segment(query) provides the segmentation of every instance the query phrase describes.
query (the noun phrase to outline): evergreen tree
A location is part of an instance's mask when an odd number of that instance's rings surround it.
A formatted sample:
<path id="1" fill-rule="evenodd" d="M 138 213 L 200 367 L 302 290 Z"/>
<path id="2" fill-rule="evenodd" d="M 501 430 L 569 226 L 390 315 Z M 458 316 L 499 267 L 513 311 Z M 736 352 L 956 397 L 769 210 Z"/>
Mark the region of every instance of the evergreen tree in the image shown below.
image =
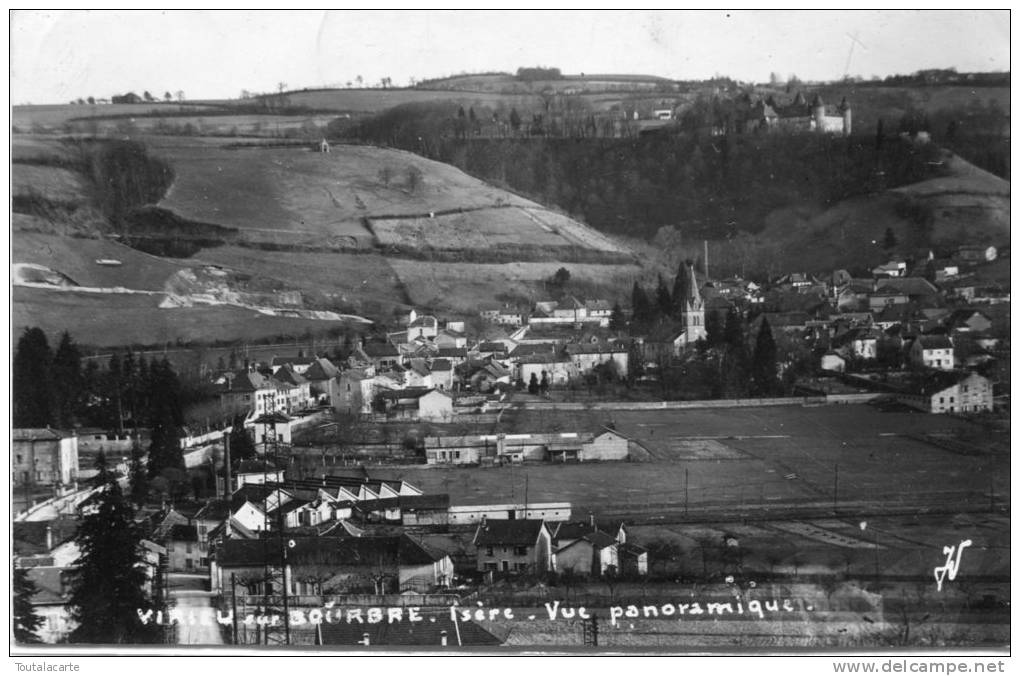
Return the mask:
<path id="1" fill-rule="evenodd" d="M 115 352 L 110 358 L 108 371 L 105 377 L 107 397 L 111 410 L 111 418 L 116 421 L 116 428 L 118 432 L 123 432 L 123 403 L 122 398 L 123 388 L 122 365 L 120 355 Z"/>
<path id="2" fill-rule="evenodd" d="M 129 482 L 130 480 L 130 497 L 132 502 L 136 505 L 143 505 L 148 497 L 149 487 L 149 480 L 145 456 L 137 437 L 132 448 Z"/>
<path id="3" fill-rule="evenodd" d="M 705 314 L 705 320 L 706 336 L 705 340 L 708 347 L 716 347 L 724 344 L 724 325 L 717 312 L 709 309 Z"/>
<path id="4" fill-rule="evenodd" d="M 232 427 L 229 439 L 231 460 L 234 463 L 244 460 L 256 457 L 256 450 L 254 440 L 244 425 L 245 416 L 242 414 L 237 414 L 232 421 Z"/>
<path id="5" fill-rule="evenodd" d="M 549 389 L 550 385 L 548 374 L 546 371 L 542 371 L 542 375 L 541 379 L 539 383 L 539 390 L 542 395 L 546 395 Z"/>
<path id="6" fill-rule="evenodd" d="M 897 246 L 898 242 L 895 234 L 891 227 L 887 227 L 884 235 L 883 242 L 883 248 L 888 251 L 893 249 Z"/>
<path id="7" fill-rule="evenodd" d="M 150 365 L 152 430 L 148 458 L 148 474 L 150 478 L 162 475 L 166 469 L 186 470 L 180 445 L 180 428 L 184 422 L 180 404 L 180 384 L 168 360 Z"/>
<path id="8" fill-rule="evenodd" d="M 122 494 L 119 484 L 106 469 L 104 455 L 100 453 L 96 464 L 105 482 L 81 508 L 82 515 L 75 540 L 81 553 L 75 565 L 68 608 L 72 619 L 77 623 L 77 628 L 69 634 L 71 643 L 96 643 L 107 644 L 146 643 L 154 641 L 159 633 L 155 624 L 142 624 L 139 613 L 151 609 L 145 591 L 146 575 L 142 567 L 143 562 L 141 547 L 142 532 L 134 520 L 133 510 Z"/>
<path id="9" fill-rule="evenodd" d="M 727 312 L 723 334 L 723 340 L 728 347 L 744 347 L 744 335 L 742 321 L 739 314 L 735 308 L 731 306 Z"/>
<path id="10" fill-rule="evenodd" d="M 14 356 L 12 371 L 12 425 L 17 428 L 40 428 L 55 423 L 52 403 L 54 399 L 53 370 L 53 356 L 45 334 L 41 329 L 34 327 L 25 330 L 18 342 Z"/>
<path id="11" fill-rule="evenodd" d="M 751 362 L 750 377 L 750 395 L 758 397 L 775 395 L 779 388 L 776 357 L 777 353 L 775 341 L 767 317 L 763 317 Z"/>
<path id="12" fill-rule="evenodd" d="M 31 644 L 41 642 L 35 632 L 43 623 L 43 619 L 35 613 L 31 601 L 39 589 L 28 577 L 26 568 L 14 568 L 12 584 L 12 610 L 14 639 L 17 644 Z"/>
<path id="13" fill-rule="evenodd" d="M 674 281 L 672 296 L 673 316 L 679 319 L 682 315 L 685 309 L 685 304 L 691 292 L 691 282 L 688 270 L 691 261 L 686 261 L 681 263 Z"/>
<path id="14" fill-rule="evenodd" d="M 53 376 L 56 410 L 56 425 L 66 428 L 73 427 L 74 421 L 81 415 L 85 397 L 85 387 L 82 371 L 80 350 L 66 330 L 61 336 L 60 342 L 54 357 Z"/>
<path id="15" fill-rule="evenodd" d="M 539 394 L 539 383 L 536 374 L 533 372 L 531 375 L 530 380 L 528 386 L 528 390 L 529 394 L 534 395 Z"/>
<path id="16" fill-rule="evenodd" d="M 669 317 L 672 313 L 672 300 L 669 289 L 661 275 L 659 275 L 656 293 L 656 306 L 655 310 L 658 317 L 664 318 Z"/>
<path id="17" fill-rule="evenodd" d="M 632 292 L 633 323 L 641 327 L 646 327 L 652 322 L 652 310 L 650 301 L 646 293 L 639 283 L 635 281 Z"/>
<path id="18" fill-rule="evenodd" d="M 512 129 L 515 133 L 520 129 L 522 120 L 519 114 L 516 110 L 516 108 L 512 108 L 509 115 L 509 119 L 510 125 Z"/>
<path id="19" fill-rule="evenodd" d="M 614 304 L 610 318 L 609 328 L 614 331 L 623 331 L 626 327 L 626 321 L 620 304 L 618 302 Z"/>

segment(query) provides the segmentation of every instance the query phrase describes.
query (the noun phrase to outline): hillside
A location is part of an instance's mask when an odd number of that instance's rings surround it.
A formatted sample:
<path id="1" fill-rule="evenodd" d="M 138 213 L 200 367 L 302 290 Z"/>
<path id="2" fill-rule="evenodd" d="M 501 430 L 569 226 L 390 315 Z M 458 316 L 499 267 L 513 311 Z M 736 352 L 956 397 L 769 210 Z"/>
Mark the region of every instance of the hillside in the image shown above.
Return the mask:
<path id="1" fill-rule="evenodd" d="M 95 346 L 224 340 L 345 330 L 365 316 L 388 322 L 394 312 L 417 302 L 440 312 L 473 314 L 474 307 L 501 294 L 521 298 L 534 297 L 559 267 L 574 266 L 578 283 L 607 297 L 640 273 L 628 247 L 558 212 L 475 179 L 452 167 L 399 150 L 334 144 L 328 154 L 306 146 L 265 146 L 225 139 L 156 136 L 143 139 L 146 145 L 69 144 L 32 138 L 16 146 L 23 161 L 14 164 L 14 184 L 19 192 L 46 190 L 36 200 L 51 206 L 73 199 L 101 222 L 94 229 L 69 232 L 68 213 L 32 207 L 15 213 L 12 279 L 16 287 L 13 331 L 37 324 L 52 332 L 70 328 L 82 343 Z M 135 183 L 106 179 L 92 167 L 109 161 L 113 152 Z M 170 184 L 155 202 L 146 198 L 155 191 L 165 175 Z"/>
<path id="2" fill-rule="evenodd" d="M 893 232 L 902 251 L 925 247 L 950 250 L 963 244 L 986 244 L 1001 245 L 1010 241 L 1010 187 L 1009 183 L 950 154 L 946 154 L 943 176 L 884 191 L 857 196 L 821 210 L 806 209 L 777 211 L 770 215 L 768 227 L 760 234 L 760 239 L 774 246 L 776 268 L 797 269 L 818 273 L 827 272 L 837 267 L 868 269 L 886 261 L 890 254 L 881 247 L 887 228 Z"/>

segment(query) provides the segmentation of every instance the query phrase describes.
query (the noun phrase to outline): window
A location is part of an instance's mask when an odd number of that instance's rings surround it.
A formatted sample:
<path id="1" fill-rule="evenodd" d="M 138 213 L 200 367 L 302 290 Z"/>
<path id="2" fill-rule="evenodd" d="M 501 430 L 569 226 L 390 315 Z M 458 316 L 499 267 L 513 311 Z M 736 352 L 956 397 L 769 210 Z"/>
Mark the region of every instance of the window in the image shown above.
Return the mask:
<path id="1" fill-rule="evenodd" d="M 188 553 L 188 554 L 192 553 L 192 543 L 187 541 L 186 546 L 186 553 Z"/>
<path id="2" fill-rule="evenodd" d="M 185 560 L 185 568 L 188 570 L 192 570 L 194 565 L 194 564 L 193 560 L 189 558 Z"/>
<path id="3" fill-rule="evenodd" d="M 16 455 L 16 461 L 19 465 L 20 464 L 23 462 L 23 458 L 22 455 L 18 454 L 20 455 Z"/>
<path id="4" fill-rule="evenodd" d="M 489 571 L 496 571 L 498 568 L 496 563 L 494 562 L 486 562 L 484 565 L 484 570 Z"/>
<path id="5" fill-rule="evenodd" d="M 455 459 L 460 459 L 461 455 L 461 452 L 459 451 L 455 451 L 454 454 Z"/>
<path id="6" fill-rule="evenodd" d="M 493 556 L 494 554 L 494 549 L 492 546 L 488 546 L 487 548 L 486 546 L 486 555 L 489 556 Z"/>
<path id="7" fill-rule="evenodd" d="M 527 556 L 528 552 L 528 547 L 524 546 L 519 546 L 514 548 L 514 554 L 520 556 Z"/>

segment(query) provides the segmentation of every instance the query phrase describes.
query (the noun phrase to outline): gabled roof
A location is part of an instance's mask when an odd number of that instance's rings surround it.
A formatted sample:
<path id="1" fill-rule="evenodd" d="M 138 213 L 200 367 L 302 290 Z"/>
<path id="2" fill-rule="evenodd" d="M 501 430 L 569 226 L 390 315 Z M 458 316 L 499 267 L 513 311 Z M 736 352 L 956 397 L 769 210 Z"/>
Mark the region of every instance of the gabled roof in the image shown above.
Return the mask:
<path id="1" fill-rule="evenodd" d="M 27 570 L 27 578 L 37 587 L 37 592 L 31 599 L 32 605 L 62 605 L 66 603 L 68 590 L 65 569 L 56 567 L 35 567 Z"/>
<path id="2" fill-rule="evenodd" d="M 938 294 L 938 289 L 926 279 L 919 277 L 906 277 L 900 278 L 892 277 L 894 278 L 879 279 L 876 283 L 876 291 L 888 293 L 890 292 L 904 294 L 910 296 L 930 296 Z"/>
<path id="3" fill-rule="evenodd" d="M 230 501 L 222 499 L 215 499 L 207 502 L 196 514 L 194 518 L 197 520 L 212 521 L 222 521 L 228 518 L 231 512 L 230 507 Z"/>
<path id="4" fill-rule="evenodd" d="M 228 380 L 226 392 L 253 392 L 258 390 L 271 389 L 274 387 L 273 381 L 255 370 L 251 371 L 244 371 L 234 374 L 233 378 Z"/>
<path id="5" fill-rule="evenodd" d="M 594 300 L 586 300 L 584 304 L 589 311 L 612 311 L 612 305 L 606 300 L 600 299 L 596 299 Z"/>
<path id="6" fill-rule="evenodd" d="M 432 392 L 437 391 L 432 388 L 422 387 L 412 387 L 399 390 L 390 390 L 382 392 L 378 395 L 380 398 L 388 400 L 413 399 L 418 399 Z"/>
<path id="7" fill-rule="evenodd" d="M 537 541 L 540 533 L 545 527 L 545 522 L 541 520 L 528 519 L 516 520 L 502 520 L 488 519 L 478 526 L 473 542 L 477 546 L 501 545 L 518 546 L 533 546 Z"/>
<path id="8" fill-rule="evenodd" d="M 315 361 L 315 357 L 301 357 L 297 356 L 293 357 L 276 357 L 274 356 L 270 362 L 271 366 L 299 365 L 308 365 Z"/>
<path id="9" fill-rule="evenodd" d="M 461 358 L 463 359 L 467 357 L 467 349 L 462 347 L 461 348 L 453 347 L 440 347 L 436 353 L 438 356 L 446 358 Z"/>
<path id="10" fill-rule="evenodd" d="M 953 346 L 948 337 L 944 335 L 935 335 L 923 334 L 917 337 L 916 341 L 922 349 L 951 349 Z"/>
<path id="11" fill-rule="evenodd" d="M 451 371 L 453 370 L 453 366 L 449 359 L 441 358 L 432 360 L 429 367 L 432 372 L 440 372 Z"/>
<path id="12" fill-rule="evenodd" d="M 300 374 L 299 374 L 289 365 L 284 365 L 278 369 L 274 375 L 275 380 L 286 385 L 299 386 L 308 382 L 306 378 Z"/>
<path id="13" fill-rule="evenodd" d="M 310 381 L 317 381 L 328 380 L 336 377 L 340 374 L 340 370 L 332 362 L 325 358 L 317 358 L 309 367 L 303 376 Z"/>

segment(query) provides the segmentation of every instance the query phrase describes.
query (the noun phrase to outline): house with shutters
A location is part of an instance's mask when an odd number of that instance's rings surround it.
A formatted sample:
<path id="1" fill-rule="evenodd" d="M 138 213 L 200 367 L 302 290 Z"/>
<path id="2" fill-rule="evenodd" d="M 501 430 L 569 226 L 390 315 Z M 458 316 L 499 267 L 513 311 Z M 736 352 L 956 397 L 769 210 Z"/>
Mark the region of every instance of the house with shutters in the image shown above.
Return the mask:
<path id="1" fill-rule="evenodd" d="M 908 350 L 908 358 L 911 364 L 918 367 L 950 371 L 955 367 L 954 351 L 951 339 L 944 335 L 922 335 L 916 337 L 912 342 Z"/>
<path id="2" fill-rule="evenodd" d="M 522 519 L 502 520 L 485 518 L 479 523 L 472 542 L 476 553 L 477 571 L 506 574 L 541 574 L 552 570 L 552 555 L 551 534 L 545 521 L 538 519 Z"/>
<path id="3" fill-rule="evenodd" d="M 58 487 L 69 486 L 77 480 L 79 471 L 78 456 L 78 437 L 72 432 L 63 431 L 47 428 L 16 428 L 12 430 L 11 462 L 12 488 L 28 486 L 49 486 Z"/>
<path id="4" fill-rule="evenodd" d="M 937 371 L 913 376 L 892 385 L 897 401 L 916 409 L 929 413 L 939 414 L 946 413 L 974 413 L 993 410 L 993 391 L 991 381 L 983 376 L 965 371 Z"/>

